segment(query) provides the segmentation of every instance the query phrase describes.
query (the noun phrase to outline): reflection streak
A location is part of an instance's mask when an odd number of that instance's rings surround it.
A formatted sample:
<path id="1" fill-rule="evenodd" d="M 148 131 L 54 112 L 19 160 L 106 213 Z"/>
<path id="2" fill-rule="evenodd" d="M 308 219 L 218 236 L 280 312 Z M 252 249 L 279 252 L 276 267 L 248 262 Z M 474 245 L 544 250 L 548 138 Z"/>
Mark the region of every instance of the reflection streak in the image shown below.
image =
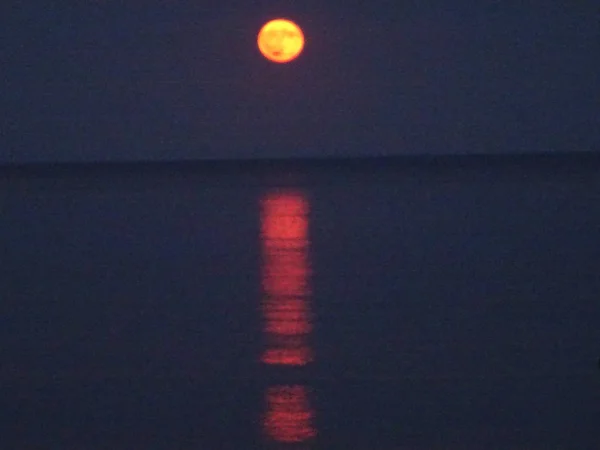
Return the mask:
<path id="1" fill-rule="evenodd" d="M 312 327 L 310 304 L 308 221 L 309 204 L 307 198 L 300 192 L 274 192 L 266 195 L 261 202 L 262 303 L 263 329 L 267 345 L 261 356 L 262 362 L 269 365 L 303 367 L 313 360 L 313 353 L 309 340 Z M 278 385 L 269 387 L 266 392 L 266 411 L 263 418 L 263 431 L 268 440 L 284 444 L 296 445 L 311 440 L 317 433 L 314 427 L 314 412 L 310 405 L 308 388 L 301 385 Z"/>
<path id="2" fill-rule="evenodd" d="M 309 335 L 312 329 L 309 305 L 310 290 L 309 286 L 308 233 L 308 202 L 305 196 L 298 192 L 269 193 L 262 200 L 261 211 L 262 277 L 263 303 L 262 307 L 267 347 L 261 358 L 264 363 L 272 365 L 304 366 L 314 359 L 309 344 Z"/>
<path id="3" fill-rule="evenodd" d="M 267 411 L 264 421 L 265 432 L 270 439 L 284 443 L 294 443 L 303 442 L 316 436 L 316 431 L 313 425 L 313 412 L 310 406 L 307 387 L 296 385 L 294 386 L 277 386 L 269 388 L 267 392 Z"/>

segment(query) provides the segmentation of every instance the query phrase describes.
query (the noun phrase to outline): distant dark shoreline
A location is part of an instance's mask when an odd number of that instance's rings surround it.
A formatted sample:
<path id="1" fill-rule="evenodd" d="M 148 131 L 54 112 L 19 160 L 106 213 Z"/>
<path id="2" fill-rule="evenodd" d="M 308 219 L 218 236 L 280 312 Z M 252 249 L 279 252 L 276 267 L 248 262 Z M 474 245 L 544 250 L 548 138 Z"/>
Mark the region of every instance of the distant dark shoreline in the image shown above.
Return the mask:
<path id="1" fill-rule="evenodd" d="M 354 170 L 396 168 L 443 168 L 508 167 L 512 166 L 532 168 L 558 169 L 566 167 L 600 168 L 600 152 L 571 152 L 563 153 L 486 155 L 482 154 L 456 155 L 413 155 L 368 157 L 304 158 L 213 160 L 145 161 L 57 162 L 8 163 L 0 164 L 0 176 L 15 175 L 66 175 L 70 173 L 79 173 L 100 174 L 106 172 L 179 172 L 213 171 L 223 173 L 251 170 L 272 169 L 294 170 L 347 169 Z"/>

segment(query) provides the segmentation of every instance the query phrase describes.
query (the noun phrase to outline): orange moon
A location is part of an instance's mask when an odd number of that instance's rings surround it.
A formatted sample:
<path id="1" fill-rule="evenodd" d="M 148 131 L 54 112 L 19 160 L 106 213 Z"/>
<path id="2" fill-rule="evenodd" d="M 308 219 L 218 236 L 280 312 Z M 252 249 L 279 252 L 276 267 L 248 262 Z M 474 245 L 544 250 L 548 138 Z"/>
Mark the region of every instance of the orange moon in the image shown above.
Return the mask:
<path id="1" fill-rule="evenodd" d="M 289 20 L 283 19 L 276 19 L 270 21 L 263 26 L 260 31 L 257 38 L 258 48 L 265 58 L 277 63 L 287 63 L 298 57 L 304 46 L 304 36 L 299 26 Z"/>

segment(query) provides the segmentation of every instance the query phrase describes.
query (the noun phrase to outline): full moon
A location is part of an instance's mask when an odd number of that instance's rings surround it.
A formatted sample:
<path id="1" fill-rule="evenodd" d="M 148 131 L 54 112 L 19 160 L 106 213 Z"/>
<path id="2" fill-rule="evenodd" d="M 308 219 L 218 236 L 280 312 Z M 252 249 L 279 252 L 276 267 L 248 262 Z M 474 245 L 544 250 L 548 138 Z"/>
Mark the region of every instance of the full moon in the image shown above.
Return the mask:
<path id="1" fill-rule="evenodd" d="M 289 20 L 283 19 L 277 19 L 267 22 L 261 29 L 258 35 L 257 41 L 260 52 L 268 59 L 274 62 L 281 63 L 286 63 L 296 58 L 301 52 L 304 46 L 304 36 L 299 26 Z"/>

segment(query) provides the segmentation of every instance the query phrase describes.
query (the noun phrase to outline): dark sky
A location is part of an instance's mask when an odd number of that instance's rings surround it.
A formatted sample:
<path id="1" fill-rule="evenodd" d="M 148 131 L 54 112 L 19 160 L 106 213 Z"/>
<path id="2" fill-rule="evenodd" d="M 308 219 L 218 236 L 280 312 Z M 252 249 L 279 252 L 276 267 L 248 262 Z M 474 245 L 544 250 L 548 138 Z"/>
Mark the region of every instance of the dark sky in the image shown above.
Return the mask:
<path id="1" fill-rule="evenodd" d="M 318 1 L 135 1 L 125 2 L 46 2 L 46 6 L 24 5 L 4 8 L 1 34 L 0 163 L 39 161 L 169 160 L 214 158 L 530 152 L 598 151 L 600 141 L 598 56 L 600 52 L 599 14 L 594 2 L 534 2 L 536 6 L 511 6 L 512 2 L 425 2 L 324 0 Z M 256 47 L 255 36 L 263 23 L 277 16 L 289 17 L 302 27 L 307 39 L 304 53 L 293 63 L 278 66 L 263 59 Z"/>

